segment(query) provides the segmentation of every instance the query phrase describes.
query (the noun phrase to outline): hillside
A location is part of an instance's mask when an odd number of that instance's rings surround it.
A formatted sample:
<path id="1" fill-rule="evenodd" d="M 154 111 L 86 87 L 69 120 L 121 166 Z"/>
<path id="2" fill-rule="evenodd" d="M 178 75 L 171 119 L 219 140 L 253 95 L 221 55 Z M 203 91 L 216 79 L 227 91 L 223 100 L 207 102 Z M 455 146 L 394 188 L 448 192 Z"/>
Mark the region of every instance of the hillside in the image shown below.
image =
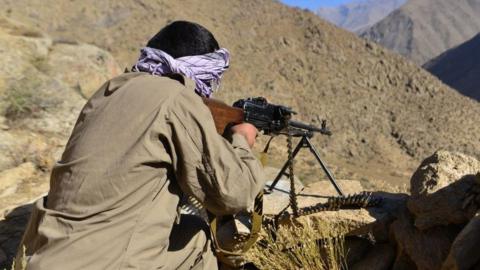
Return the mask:
<path id="1" fill-rule="evenodd" d="M 394 10 L 398 8 L 406 2 L 406 0 L 356 0 L 343 5 L 332 7 L 320 8 L 315 13 L 330 22 L 340 27 L 353 32 L 360 32 L 365 30 L 384 18 Z"/>
<path id="2" fill-rule="evenodd" d="M 454 48 L 449 50 L 425 64 L 424 67 L 429 71 L 436 76 L 446 84 L 456 89 L 461 93 L 480 101 L 480 64 L 477 59 L 480 59 L 480 33 L 470 40 Z"/>
<path id="3" fill-rule="evenodd" d="M 437 56 L 445 51 L 458 45 L 470 39 L 480 31 L 480 2 L 475 0 L 459 0 L 455 1 L 445 0 L 409 0 L 406 4 L 361 34 L 361 36 L 378 43 L 385 47 L 397 52 L 405 56 L 420 65 Z"/>
<path id="4" fill-rule="evenodd" d="M 480 115 L 480 105 L 454 91 L 422 69 L 373 43 L 365 41 L 324 21 L 312 13 L 287 7 L 275 1 L 242 0 L 230 1 L 228 6 L 221 0 L 144 1 L 140 0 L 95 1 L 45 0 L 3 0 L 3 11 L 7 17 L 26 23 L 50 35 L 54 41 L 66 43 L 84 42 L 93 44 L 112 53 L 123 68 L 130 67 L 148 38 L 169 21 L 180 19 L 192 20 L 204 25 L 215 33 L 220 43 L 232 52 L 231 69 L 226 75 L 218 97 L 229 102 L 248 96 L 265 96 L 272 102 L 289 105 L 296 109 L 300 120 L 317 123 L 319 118 L 327 119 L 334 134 L 330 137 L 316 136 L 315 141 L 321 153 L 333 167 L 337 176 L 349 179 L 407 181 L 410 173 L 419 159 L 441 148 L 464 152 L 478 157 L 480 152 L 479 125 L 472 115 Z M 285 156 L 284 139 L 276 139 L 273 152 L 277 165 Z M 315 163 L 299 163 L 306 177 L 318 179 L 318 171 L 312 169 Z M 75 73 L 74 69 L 65 71 Z"/>

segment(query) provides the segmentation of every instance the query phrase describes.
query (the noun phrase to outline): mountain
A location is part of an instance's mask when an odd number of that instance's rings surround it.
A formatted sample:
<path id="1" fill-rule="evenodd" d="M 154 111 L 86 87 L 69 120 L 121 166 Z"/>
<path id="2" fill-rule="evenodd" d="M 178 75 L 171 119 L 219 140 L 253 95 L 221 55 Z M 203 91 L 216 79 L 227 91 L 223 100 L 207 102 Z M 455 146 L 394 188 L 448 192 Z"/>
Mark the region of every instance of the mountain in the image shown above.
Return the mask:
<path id="1" fill-rule="evenodd" d="M 436 76 L 445 83 L 465 95 L 480 101 L 480 33 L 470 40 L 454 48 L 449 50 L 425 64 L 424 67 L 426 69 Z"/>
<path id="2" fill-rule="evenodd" d="M 361 33 L 361 36 L 378 43 L 385 47 L 397 52 L 405 56 L 420 65 L 435 57 L 449 49 L 459 45 L 475 36 L 480 30 L 480 1 L 476 0 L 409 0 L 406 4 L 367 30 Z"/>
<path id="3" fill-rule="evenodd" d="M 48 34 L 54 42 L 63 44 L 88 43 L 106 50 L 114 56 L 122 68 L 131 67 L 139 54 L 139 48 L 166 23 L 179 19 L 192 20 L 206 26 L 216 35 L 221 45 L 231 51 L 231 69 L 226 74 L 217 97 L 229 103 L 248 96 L 263 96 L 273 103 L 289 105 L 298 112 L 297 119 L 318 124 L 320 119 L 327 119 L 333 136 L 314 136 L 314 142 L 339 178 L 350 179 L 391 180 L 405 183 L 420 159 L 429 155 L 439 148 L 463 152 L 479 158 L 480 152 L 480 127 L 472 115 L 480 115 L 480 104 L 459 94 L 416 65 L 370 41 L 366 41 L 323 20 L 311 12 L 285 6 L 277 1 L 239 0 L 226 1 L 218 0 L 114 0 L 81 0 L 3 0 L 1 12 L 6 17 L 20 21 Z M 297 165 L 304 179 L 320 179 L 320 174 L 308 153 L 303 153 Z M 272 147 L 272 163 L 278 166 L 286 157 L 285 138 L 276 138 Z M 77 69 L 73 68 L 61 71 L 74 75 Z M 91 59 L 100 62 L 101 57 Z"/>
<path id="4" fill-rule="evenodd" d="M 340 6 L 321 8 L 316 11 L 316 14 L 330 22 L 338 26 L 353 32 L 361 32 L 386 17 L 389 13 L 398 8 L 406 2 L 406 0 L 357 0 Z"/>

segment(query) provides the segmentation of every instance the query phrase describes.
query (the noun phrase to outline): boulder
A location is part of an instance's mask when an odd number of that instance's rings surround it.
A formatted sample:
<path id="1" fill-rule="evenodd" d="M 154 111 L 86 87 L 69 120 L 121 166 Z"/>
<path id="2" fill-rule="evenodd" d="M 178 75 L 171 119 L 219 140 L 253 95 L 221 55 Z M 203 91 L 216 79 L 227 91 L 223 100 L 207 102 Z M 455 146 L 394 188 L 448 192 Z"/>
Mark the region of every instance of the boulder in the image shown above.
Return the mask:
<path id="1" fill-rule="evenodd" d="M 431 194 L 455 182 L 459 179 L 466 175 L 480 173 L 480 161 L 472 157 L 459 153 L 444 151 L 438 151 L 424 160 L 411 178 L 411 193 L 412 197 L 426 196 L 426 195 Z"/>
<path id="2" fill-rule="evenodd" d="M 407 267 L 413 262 L 417 269 L 432 270 L 436 270 L 441 269 L 443 263 L 447 257 L 450 247 L 461 228 L 457 226 L 439 226 L 423 231 L 416 228 L 413 224 L 413 216 L 405 209 L 401 215 L 392 223 L 391 228 L 392 239 L 397 245 L 398 254 L 395 264 L 394 269 L 413 269 Z"/>
<path id="3" fill-rule="evenodd" d="M 480 182 L 476 180 L 476 175 L 480 170 L 480 162 L 473 158 L 462 154 L 440 151 L 423 161 L 421 165 L 414 174 L 411 181 L 412 189 L 412 195 L 408 201 L 408 209 L 415 215 L 415 226 L 420 229 L 425 230 L 438 225 L 459 224 L 467 223 L 474 215 L 480 206 L 480 201 L 476 202 L 477 196 L 480 200 Z"/>
<path id="4" fill-rule="evenodd" d="M 463 229 L 458 235 L 455 239 L 451 247 L 450 252 L 447 259 L 443 265 L 442 269 L 447 270 L 461 270 L 474 269 L 475 266 L 480 267 L 480 254 L 479 250 L 480 238 L 480 211 L 475 216 Z"/>

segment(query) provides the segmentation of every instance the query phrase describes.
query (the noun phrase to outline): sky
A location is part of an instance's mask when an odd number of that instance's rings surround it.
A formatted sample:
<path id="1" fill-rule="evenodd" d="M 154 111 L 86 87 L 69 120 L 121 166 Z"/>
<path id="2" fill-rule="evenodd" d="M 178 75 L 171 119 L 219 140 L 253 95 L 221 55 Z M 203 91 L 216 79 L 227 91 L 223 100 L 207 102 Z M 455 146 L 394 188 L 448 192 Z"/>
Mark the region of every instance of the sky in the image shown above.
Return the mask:
<path id="1" fill-rule="evenodd" d="M 282 0 L 280 1 L 288 5 L 293 6 L 304 8 L 308 8 L 309 9 L 314 10 L 320 7 L 329 7 L 336 6 L 352 1 L 350 0 Z"/>

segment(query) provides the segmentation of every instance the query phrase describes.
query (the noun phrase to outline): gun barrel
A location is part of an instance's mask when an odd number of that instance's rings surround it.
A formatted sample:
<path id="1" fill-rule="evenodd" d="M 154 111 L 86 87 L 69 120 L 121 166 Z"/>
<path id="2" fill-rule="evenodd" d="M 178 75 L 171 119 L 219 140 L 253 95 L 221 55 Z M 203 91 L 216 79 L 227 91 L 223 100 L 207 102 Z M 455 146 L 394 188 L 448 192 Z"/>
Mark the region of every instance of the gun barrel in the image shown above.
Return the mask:
<path id="1" fill-rule="evenodd" d="M 329 135 L 331 135 L 331 132 L 326 128 L 321 128 L 308 124 L 297 121 L 291 120 L 290 119 L 289 124 L 290 126 L 296 128 L 302 129 L 314 132 L 318 132 L 322 134 Z"/>

